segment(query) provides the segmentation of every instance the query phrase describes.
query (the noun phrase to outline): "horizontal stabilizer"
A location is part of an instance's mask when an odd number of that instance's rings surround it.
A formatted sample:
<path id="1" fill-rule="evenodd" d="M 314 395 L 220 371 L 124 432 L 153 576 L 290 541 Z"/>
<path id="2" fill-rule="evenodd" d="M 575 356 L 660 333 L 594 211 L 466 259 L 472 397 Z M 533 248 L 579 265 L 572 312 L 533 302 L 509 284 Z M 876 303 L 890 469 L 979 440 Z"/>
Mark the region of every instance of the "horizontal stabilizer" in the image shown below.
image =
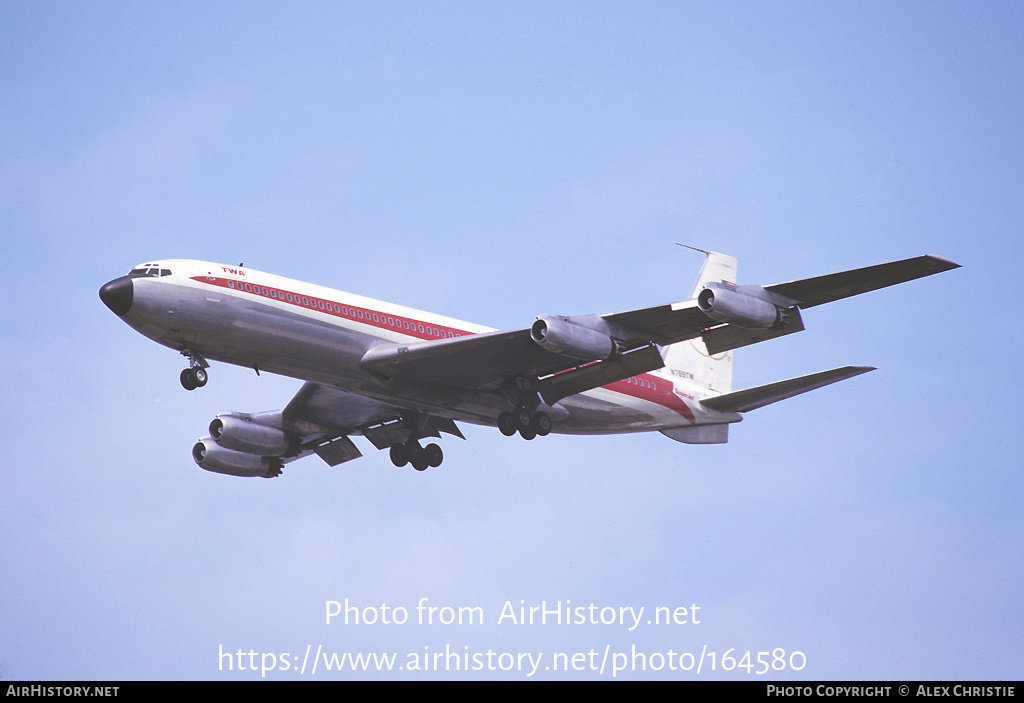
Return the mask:
<path id="1" fill-rule="evenodd" d="M 865 367 L 847 366 L 826 371 L 709 398 L 701 401 L 705 407 L 722 412 L 746 412 L 874 370 L 874 367 Z"/>

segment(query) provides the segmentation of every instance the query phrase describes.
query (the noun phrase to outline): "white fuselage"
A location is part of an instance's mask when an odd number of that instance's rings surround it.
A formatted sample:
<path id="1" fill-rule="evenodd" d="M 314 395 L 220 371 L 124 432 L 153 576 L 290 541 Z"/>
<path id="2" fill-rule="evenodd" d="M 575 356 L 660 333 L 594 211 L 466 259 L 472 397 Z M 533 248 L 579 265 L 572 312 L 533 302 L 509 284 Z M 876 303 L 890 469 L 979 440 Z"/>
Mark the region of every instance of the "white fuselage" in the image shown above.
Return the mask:
<path id="1" fill-rule="evenodd" d="M 359 363 L 368 350 L 383 343 L 418 342 L 490 332 L 491 328 L 245 268 L 192 260 L 166 260 L 148 264 L 157 275 L 132 277 L 131 309 L 121 317 L 138 332 L 172 349 L 197 351 L 205 358 L 337 387 L 402 408 L 419 409 L 456 420 L 492 425 L 509 404 L 500 394 L 455 386 L 385 379 L 364 369 Z M 685 382 L 686 375 L 667 368 L 620 381 L 567 398 L 556 404 L 552 417 L 556 433 L 593 434 L 658 430 L 722 421 L 721 415 L 704 409 L 698 402 L 709 393 Z"/>

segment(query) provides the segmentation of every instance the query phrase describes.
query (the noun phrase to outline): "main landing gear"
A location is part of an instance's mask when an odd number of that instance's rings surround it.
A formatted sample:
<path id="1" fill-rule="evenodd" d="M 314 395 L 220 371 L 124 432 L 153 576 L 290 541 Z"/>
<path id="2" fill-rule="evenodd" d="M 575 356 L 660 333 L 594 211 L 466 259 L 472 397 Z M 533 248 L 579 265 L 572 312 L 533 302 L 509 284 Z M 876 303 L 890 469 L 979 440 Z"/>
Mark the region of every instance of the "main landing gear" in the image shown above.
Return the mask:
<path id="1" fill-rule="evenodd" d="M 409 463 L 418 471 L 424 471 L 427 467 L 439 467 L 443 460 L 443 453 L 440 447 L 434 442 L 423 448 L 416 439 L 411 439 L 403 444 L 393 445 L 390 450 L 390 457 L 395 467 L 402 467 Z"/>
<path id="2" fill-rule="evenodd" d="M 498 429 L 506 436 L 512 436 L 518 432 L 524 439 L 531 440 L 538 436 L 545 436 L 550 433 L 552 426 L 550 417 L 543 411 L 532 412 L 524 406 L 520 406 L 513 412 L 502 412 L 498 418 Z"/>

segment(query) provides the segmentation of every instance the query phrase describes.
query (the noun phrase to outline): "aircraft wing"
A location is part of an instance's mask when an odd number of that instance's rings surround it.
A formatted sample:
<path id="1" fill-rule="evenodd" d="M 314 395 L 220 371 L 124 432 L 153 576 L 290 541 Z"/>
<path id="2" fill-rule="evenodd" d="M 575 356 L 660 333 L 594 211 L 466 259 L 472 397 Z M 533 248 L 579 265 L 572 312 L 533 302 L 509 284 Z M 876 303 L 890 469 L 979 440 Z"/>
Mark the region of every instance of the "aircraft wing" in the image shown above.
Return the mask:
<path id="1" fill-rule="evenodd" d="M 279 466 L 315 453 L 332 466 L 360 457 L 361 453 L 348 436 L 366 427 L 387 422 L 401 417 L 401 409 L 369 398 L 313 382 L 306 382 L 284 409 L 280 411 L 253 413 L 230 412 L 219 415 L 215 422 L 220 424 L 219 430 L 228 433 L 234 428 L 263 427 L 287 432 L 294 443 L 284 455 L 280 456 L 278 468 L 265 475 L 271 476 L 280 473 Z M 233 445 L 229 443 L 228 448 L 259 454 L 259 448 Z M 242 430 L 242 434 L 251 435 L 254 430 Z M 215 441 L 223 443 L 226 439 L 219 437 Z"/>
<path id="2" fill-rule="evenodd" d="M 453 420 L 406 409 L 334 387 L 314 382 L 306 382 L 299 391 L 282 411 L 259 413 L 227 413 L 217 416 L 222 423 L 228 418 L 285 431 L 295 438 L 296 443 L 292 450 L 280 459 L 282 465 L 315 453 L 332 466 L 360 457 L 361 453 L 348 435 L 361 433 L 379 449 L 405 442 L 415 430 L 417 437 L 439 437 L 441 431 L 464 438 Z"/>
<path id="3" fill-rule="evenodd" d="M 741 326 L 726 324 L 711 328 L 702 334 L 708 353 L 714 354 L 804 330 L 800 310 L 957 268 L 958 264 L 943 258 L 925 255 L 917 257 L 784 283 L 762 286 L 732 286 L 733 290 L 776 303 L 780 309 L 785 308 L 786 312 L 779 324 L 768 329 L 748 329 Z"/>
<path id="4" fill-rule="evenodd" d="M 662 346 L 701 336 L 711 355 L 805 329 L 799 310 L 959 267 L 957 263 L 933 256 L 920 257 L 768 286 L 740 286 L 722 281 L 721 285 L 746 296 L 754 297 L 785 312 L 772 327 L 753 329 L 715 319 L 701 310 L 696 299 L 602 315 L 546 318 L 599 337 L 614 340 L 615 353 L 606 358 L 573 356 L 544 348 L 532 339 L 530 327 L 447 339 L 395 344 L 381 344 L 369 350 L 362 359 L 362 367 L 384 377 L 491 392 L 517 378 L 537 378 L 545 399 L 563 397 L 663 366 L 652 345 Z"/>
<path id="5" fill-rule="evenodd" d="M 479 390 L 495 390 L 507 379 L 527 375 L 540 376 L 564 370 L 582 362 L 544 350 L 532 341 L 528 327 L 511 330 L 490 332 L 447 339 L 397 344 L 381 344 L 370 349 L 364 356 L 361 363 L 364 368 L 386 377 Z"/>
<path id="6" fill-rule="evenodd" d="M 605 315 L 601 317 L 608 322 L 634 332 L 633 341 L 641 340 L 664 346 L 700 336 L 706 328 L 719 325 L 699 309 L 695 300 L 690 300 Z"/>
<path id="7" fill-rule="evenodd" d="M 210 427 L 210 436 L 200 440 L 193 449 L 193 457 L 204 469 L 233 475 L 273 477 L 279 475 L 284 465 L 315 453 L 329 465 L 334 466 L 363 456 L 349 436 L 360 433 L 380 449 L 404 443 L 412 438 L 439 437 L 442 431 L 465 439 L 452 419 L 393 405 L 334 387 L 307 381 L 282 411 L 251 413 L 232 412 L 219 414 Z"/>
<path id="8" fill-rule="evenodd" d="M 764 286 L 767 290 L 795 300 L 801 308 L 807 308 L 957 268 L 961 265 L 943 258 L 925 255 L 913 258 L 779 284 Z"/>

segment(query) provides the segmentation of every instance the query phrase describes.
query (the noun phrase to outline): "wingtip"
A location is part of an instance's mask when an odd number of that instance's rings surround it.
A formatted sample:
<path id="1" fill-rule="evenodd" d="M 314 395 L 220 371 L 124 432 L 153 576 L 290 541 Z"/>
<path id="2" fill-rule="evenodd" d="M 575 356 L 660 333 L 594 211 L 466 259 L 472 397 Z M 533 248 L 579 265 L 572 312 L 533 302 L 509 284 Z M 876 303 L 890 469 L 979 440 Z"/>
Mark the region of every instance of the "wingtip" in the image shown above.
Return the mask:
<path id="1" fill-rule="evenodd" d="M 961 265 L 949 259 L 942 257 L 931 255 L 925 255 L 932 263 L 935 268 L 936 272 L 938 272 L 960 268 Z"/>

